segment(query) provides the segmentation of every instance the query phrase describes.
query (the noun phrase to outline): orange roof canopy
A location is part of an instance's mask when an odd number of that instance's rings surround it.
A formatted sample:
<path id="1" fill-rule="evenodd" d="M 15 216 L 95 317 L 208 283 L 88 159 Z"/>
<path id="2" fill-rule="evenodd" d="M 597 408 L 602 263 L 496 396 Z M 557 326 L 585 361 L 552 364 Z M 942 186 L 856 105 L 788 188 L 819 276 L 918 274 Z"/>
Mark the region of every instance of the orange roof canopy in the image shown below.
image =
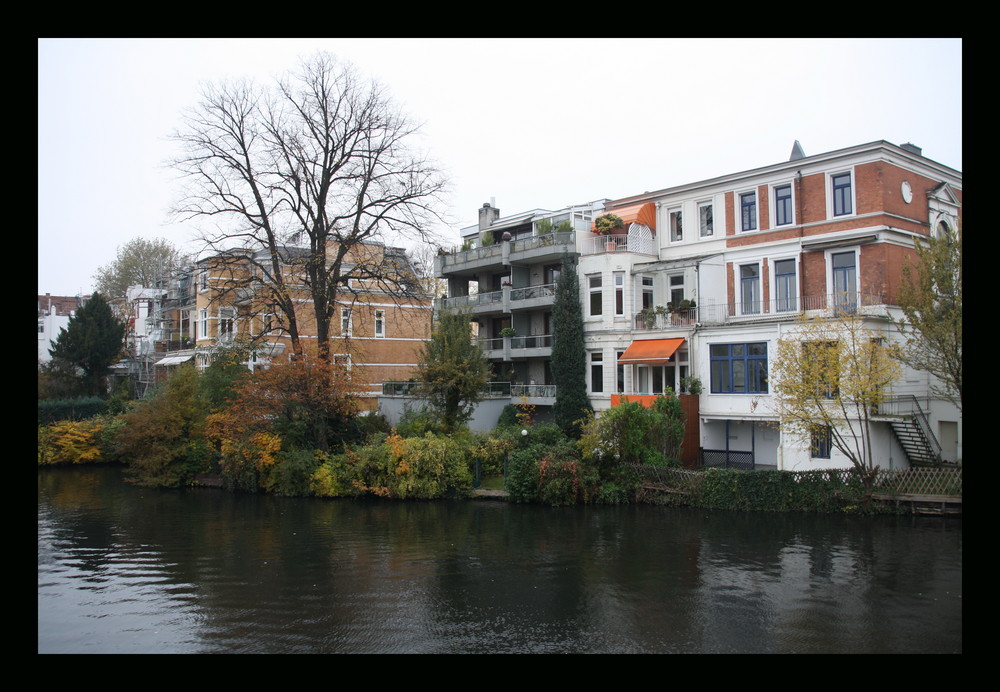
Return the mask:
<path id="1" fill-rule="evenodd" d="M 669 339 L 654 339 L 635 341 L 630 345 L 618 360 L 619 364 L 642 364 L 661 365 L 666 364 L 676 351 L 684 342 L 684 338 L 673 338 Z"/>
<path id="2" fill-rule="evenodd" d="M 638 223 L 655 230 L 656 226 L 656 218 L 655 205 L 651 202 L 626 206 L 615 209 L 609 209 L 602 213 L 609 213 L 618 216 L 623 220 L 626 230 L 631 223 Z"/>

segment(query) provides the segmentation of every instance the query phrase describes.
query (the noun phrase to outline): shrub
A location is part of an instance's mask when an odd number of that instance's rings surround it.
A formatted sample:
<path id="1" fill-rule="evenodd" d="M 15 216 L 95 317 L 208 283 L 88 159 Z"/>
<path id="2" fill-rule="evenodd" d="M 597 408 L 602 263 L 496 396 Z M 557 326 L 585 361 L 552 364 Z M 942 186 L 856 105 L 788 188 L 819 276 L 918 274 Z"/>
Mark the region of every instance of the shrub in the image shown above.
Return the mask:
<path id="1" fill-rule="evenodd" d="M 95 396 L 68 399 L 38 401 L 38 424 L 47 425 L 54 422 L 66 420 L 84 420 L 104 413 L 108 405 L 106 401 Z"/>
<path id="2" fill-rule="evenodd" d="M 68 420 L 58 422 L 48 426 L 38 426 L 38 465 L 47 465 L 92 463 L 102 461 L 100 434 L 104 423 L 99 420 L 77 421 Z"/>

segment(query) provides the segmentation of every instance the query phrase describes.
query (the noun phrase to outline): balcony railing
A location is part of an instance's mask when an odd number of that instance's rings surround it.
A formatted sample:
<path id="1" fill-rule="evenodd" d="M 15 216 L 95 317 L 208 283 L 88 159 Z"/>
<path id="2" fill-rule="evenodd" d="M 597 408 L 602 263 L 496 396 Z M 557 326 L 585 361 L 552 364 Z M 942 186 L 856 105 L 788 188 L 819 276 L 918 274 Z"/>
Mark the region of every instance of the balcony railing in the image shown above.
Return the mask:
<path id="1" fill-rule="evenodd" d="M 510 288 L 464 296 L 445 298 L 437 303 L 437 307 L 448 309 L 461 309 L 485 306 L 502 309 L 505 304 L 504 297 L 505 290 L 509 293 L 506 303 L 507 307 L 517 309 L 519 301 L 535 300 L 548 298 L 554 300 L 556 283 Z"/>
<path id="2" fill-rule="evenodd" d="M 752 300 L 744 300 L 728 303 L 708 304 L 697 306 L 697 321 L 706 324 L 719 324 L 746 321 L 785 319 L 807 312 L 821 311 L 828 316 L 875 315 L 884 313 L 885 302 L 883 293 L 855 292 L 838 293 L 784 298 L 766 301 Z"/>
<path id="3" fill-rule="evenodd" d="M 488 382 L 484 388 L 483 393 L 486 398 L 517 398 L 521 397 L 532 398 L 554 398 L 556 394 L 556 385 L 523 384 L 515 384 L 508 382 Z M 382 394 L 386 396 L 413 397 L 427 396 L 426 382 L 382 382 Z"/>
<path id="4" fill-rule="evenodd" d="M 620 235 L 610 235 L 606 236 L 595 236 L 584 239 L 582 253 L 588 255 L 617 252 L 629 252 L 655 255 L 657 251 L 654 241 L 650 239 Z"/>
<path id="5" fill-rule="evenodd" d="M 533 335 L 529 336 L 497 337 L 482 338 L 475 340 L 483 351 L 498 350 L 504 349 L 504 341 L 509 340 L 511 350 L 518 350 L 540 348 L 551 348 L 553 341 L 553 335 Z"/>
<path id="6" fill-rule="evenodd" d="M 410 382 L 390 381 L 382 383 L 382 395 L 387 396 L 414 397 L 423 397 L 427 395 L 427 383 L 421 382 Z M 485 398 L 509 398 L 511 394 L 511 382 L 488 382 L 481 392 Z"/>
<path id="7" fill-rule="evenodd" d="M 559 252 L 575 250 L 576 232 L 552 233 L 515 239 L 511 241 L 503 241 L 499 239 L 494 244 L 482 247 L 447 254 L 440 257 L 440 266 L 442 271 L 446 271 L 451 267 L 470 263 L 493 262 L 500 262 L 507 252 L 514 255 L 548 247 Z M 508 247 L 503 247 L 506 242 Z"/>

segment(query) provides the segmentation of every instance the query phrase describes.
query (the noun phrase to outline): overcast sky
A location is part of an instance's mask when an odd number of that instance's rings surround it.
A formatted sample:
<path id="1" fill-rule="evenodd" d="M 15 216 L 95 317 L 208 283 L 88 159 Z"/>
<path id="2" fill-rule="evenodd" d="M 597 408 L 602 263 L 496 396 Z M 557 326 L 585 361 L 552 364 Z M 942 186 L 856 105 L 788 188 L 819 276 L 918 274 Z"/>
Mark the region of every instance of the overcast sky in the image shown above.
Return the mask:
<path id="1" fill-rule="evenodd" d="M 162 164 L 177 152 L 167 136 L 180 125 L 181 110 L 197 104 L 202 84 L 247 76 L 264 82 L 297 66 L 299 59 L 322 49 L 356 65 L 363 74 L 378 79 L 423 131 L 418 143 L 449 175 L 453 191 L 446 211 L 454 225 L 436 230 L 458 242 L 458 229 L 475 223 L 479 206 L 493 199 L 503 215 L 539 208 L 554 209 L 605 198 L 613 199 L 786 161 L 797 139 L 808 156 L 877 140 L 917 144 L 928 158 L 962 171 L 962 60 L 960 39 L 106 39 L 41 39 L 38 48 L 38 293 L 90 294 L 96 269 L 114 260 L 117 248 L 134 237 L 163 238 L 186 248 L 196 226 L 173 223 L 167 212 L 178 191 L 174 173 Z"/>

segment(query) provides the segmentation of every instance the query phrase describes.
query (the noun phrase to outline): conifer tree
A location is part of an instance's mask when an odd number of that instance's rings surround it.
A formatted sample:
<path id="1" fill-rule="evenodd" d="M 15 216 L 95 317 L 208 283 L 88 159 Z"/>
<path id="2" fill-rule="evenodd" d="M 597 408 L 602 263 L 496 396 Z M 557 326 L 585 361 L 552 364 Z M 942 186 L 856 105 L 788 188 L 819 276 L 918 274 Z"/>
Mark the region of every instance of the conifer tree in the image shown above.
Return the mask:
<path id="1" fill-rule="evenodd" d="M 430 341 L 425 344 L 419 376 L 425 384 L 431 405 L 440 417 L 443 428 L 449 431 L 468 420 L 476 403 L 481 400 L 489 375 L 489 365 L 484 353 L 472 340 L 469 315 L 460 311 L 441 311 Z"/>
<path id="2" fill-rule="evenodd" d="M 116 362 L 122 349 L 126 326 L 114 315 L 109 304 L 100 293 L 96 293 L 71 317 L 66 328 L 62 329 L 49 353 L 55 359 L 61 360 L 82 370 L 85 389 L 89 395 L 101 396 L 106 394 L 105 379 L 110 371 L 110 366 Z"/>
<path id="3" fill-rule="evenodd" d="M 565 254 L 556 287 L 556 296 L 553 310 L 554 328 L 551 367 L 556 387 L 556 395 L 553 411 L 555 422 L 570 437 L 579 438 L 581 431 L 581 422 L 592 408 L 586 393 L 586 357 L 583 338 L 583 320 L 579 294 L 579 287 L 575 263 Z"/>

